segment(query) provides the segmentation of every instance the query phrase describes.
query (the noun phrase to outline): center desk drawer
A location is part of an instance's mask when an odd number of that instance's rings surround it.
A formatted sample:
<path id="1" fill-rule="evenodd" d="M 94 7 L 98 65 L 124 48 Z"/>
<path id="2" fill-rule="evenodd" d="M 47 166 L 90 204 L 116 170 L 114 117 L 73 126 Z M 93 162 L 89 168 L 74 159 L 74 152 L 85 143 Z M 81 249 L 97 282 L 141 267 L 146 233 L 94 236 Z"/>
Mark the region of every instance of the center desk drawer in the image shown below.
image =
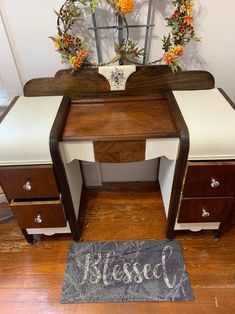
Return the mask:
<path id="1" fill-rule="evenodd" d="M 178 220 L 179 223 L 206 222 L 221 222 L 225 221 L 229 213 L 234 200 L 232 197 L 220 198 L 215 198 L 211 197 L 209 198 L 198 198 L 194 199 L 194 198 L 183 199 L 181 203 L 179 215 Z"/>
<path id="2" fill-rule="evenodd" d="M 194 163 L 190 162 L 188 167 L 183 193 L 184 197 L 201 196 L 228 196 L 235 195 L 235 163 L 225 163 L 211 162 L 213 163 L 205 162 Z"/>
<path id="3" fill-rule="evenodd" d="M 113 163 L 119 163 L 136 162 L 145 160 L 146 140 L 127 140 L 117 141 L 111 140 L 113 141 L 95 141 L 93 145 L 94 145 L 94 149 L 95 159 L 96 162 Z"/>
<path id="4" fill-rule="evenodd" d="M 51 201 L 42 201 L 24 202 L 12 201 L 10 205 L 13 212 L 15 216 L 19 226 L 21 229 L 32 228 L 40 228 L 61 227 L 65 227 L 67 223 L 63 207 L 60 200 L 55 200 Z"/>
<path id="5" fill-rule="evenodd" d="M 14 199 L 37 198 L 54 198 L 59 196 L 59 194 L 52 166 L 50 165 L 42 165 L 38 166 L 18 166 L 0 167 L 0 182 L 2 186 L 5 193 L 9 199 Z"/>

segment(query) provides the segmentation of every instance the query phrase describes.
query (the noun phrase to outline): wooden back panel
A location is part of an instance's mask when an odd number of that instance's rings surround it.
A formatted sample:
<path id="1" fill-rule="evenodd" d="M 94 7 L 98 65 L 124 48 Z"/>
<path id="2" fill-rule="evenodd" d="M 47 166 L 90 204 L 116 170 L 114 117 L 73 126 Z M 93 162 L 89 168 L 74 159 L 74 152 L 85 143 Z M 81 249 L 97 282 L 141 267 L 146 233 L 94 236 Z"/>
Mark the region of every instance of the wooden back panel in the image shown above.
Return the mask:
<path id="1" fill-rule="evenodd" d="M 125 91 L 119 91 L 111 92 L 110 89 L 109 84 L 105 78 L 98 73 L 98 67 L 94 67 L 85 68 L 73 73 L 69 70 L 61 70 L 56 73 L 55 77 L 47 78 L 39 78 L 33 79 L 27 82 L 24 87 L 24 96 L 68 95 L 73 100 L 90 98 L 107 98 L 125 96 L 154 95 L 163 95 L 165 91 L 172 90 L 185 90 L 210 89 L 214 87 L 214 78 L 209 72 L 203 71 L 180 71 L 174 74 L 171 71 L 168 66 L 160 65 L 155 66 L 137 66 L 136 72 L 131 75 L 127 82 Z"/>

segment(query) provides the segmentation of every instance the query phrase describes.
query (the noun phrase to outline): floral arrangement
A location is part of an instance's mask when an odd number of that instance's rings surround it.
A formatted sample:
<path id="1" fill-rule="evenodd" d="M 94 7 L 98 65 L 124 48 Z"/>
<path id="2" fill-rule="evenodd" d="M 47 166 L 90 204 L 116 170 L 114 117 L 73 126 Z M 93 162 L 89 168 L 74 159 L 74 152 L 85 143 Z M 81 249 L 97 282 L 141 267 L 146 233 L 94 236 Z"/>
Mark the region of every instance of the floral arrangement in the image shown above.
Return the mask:
<path id="1" fill-rule="evenodd" d="M 163 48 L 165 52 L 162 59 L 162 62 L 169 65 L 174 73 L 179 68 L 180 57 L 182 57 L 184 53 L 184 48 L 191 40 L 198 41 L 200 40 L 196 37 L 193 25 L 194 25 L 194 19 L 192 11 L 193 5 L 193 0 L 177 0 L 172 2 L 175 5 L 175 9 L 171 17 L 167 18 L 167 26 L 171 28 L 171 31 L 168 36 L 164 36 L 163 41 Z"/>
<path id="2" fill-rule="evenodd" d="M 58 34 L 54 37 L 49 37 L 53 40 L 56 51 L 61 54 L 62 62 L 68 64 L 75 70 L 79 69 L 85 66 L 91 65 L 89 58 L 89 50 L 87 37 L 79 36 L 74 32 L 73 27 L 76 23 L 83 23 L 87 17 L 83 8 L 90 6 L 91 13 L 95 12 L 98 5 L 101 0 L 66 0 L 58 12 L 55 11 L 57 18 L 57 24 Z M 151 62 L 151 64 L 159 62 L 170 66 L 173 72 L 178 71 L 180 60 L 184 53 L 184 47 L 192 40 L 198 40 L 193 27 L 194 19 L 192 11 L 193 5 L 193 0 L 176 0 L 172 2 L 175 7 L 172 16 L 166 19 L 167 25 L 171 30 L 169 34 L 162 39 L 164 53 L 162 57 L 155 61 Z M 115 15 L 122 17 L 127 29 L 127 38 L 121 43 L 114 43 L 114 47 L 116 56 L 106 64 L 122 61 L 129 63 L 141 64 L 140 58 L 144 55 L 144 49 L 140 49 L 137 43 L 132 41 L 129 37 L 128 25 L 126 20 L 125 15 L 134 12 L 134 0 L 104 0 L 110 5 Z"/>

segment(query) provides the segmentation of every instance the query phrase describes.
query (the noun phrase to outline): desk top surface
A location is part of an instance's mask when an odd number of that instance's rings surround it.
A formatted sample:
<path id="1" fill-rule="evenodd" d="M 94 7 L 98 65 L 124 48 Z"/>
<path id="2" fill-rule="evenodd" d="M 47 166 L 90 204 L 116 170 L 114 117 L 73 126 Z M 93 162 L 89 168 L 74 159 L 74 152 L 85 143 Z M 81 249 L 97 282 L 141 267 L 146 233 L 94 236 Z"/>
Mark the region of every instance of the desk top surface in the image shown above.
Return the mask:
<path id="1" fill-rule="evenodd" d="M 0 159 L 0 165 L 48 164 L 52 164 L 49 143 L 50 132 L 56 115 L 62 100 L 62 96 L 44 97 L 26 97 L 20 96 L 0 124 L 0 146 L 1 150 Z"/>
<path id="2" fill-rule="evenodd" d="M 231 104 L 226 99 L 219 90 L 215 88 L 216 89 L 191 91 L 174 91 L 173 93 L 186 123 L 189 131 L 190 140 L 189 159 L 194 160 L 233 159 L 235 158 L 235 111 Z"/>
<path id="3" fill-rule="evenodd" d="M 167 100 L 162 98 L 159 99 L 151 97 L 128 97 L 130 98 L 89 101 L 81 101 L 72 105 L 68 117 L 62 137 L 63 141 L 80 140 L 120 140 L 143 139 L 159 137 L 176 137 L 178 134 L 177 130 L 170 113 Z"/>

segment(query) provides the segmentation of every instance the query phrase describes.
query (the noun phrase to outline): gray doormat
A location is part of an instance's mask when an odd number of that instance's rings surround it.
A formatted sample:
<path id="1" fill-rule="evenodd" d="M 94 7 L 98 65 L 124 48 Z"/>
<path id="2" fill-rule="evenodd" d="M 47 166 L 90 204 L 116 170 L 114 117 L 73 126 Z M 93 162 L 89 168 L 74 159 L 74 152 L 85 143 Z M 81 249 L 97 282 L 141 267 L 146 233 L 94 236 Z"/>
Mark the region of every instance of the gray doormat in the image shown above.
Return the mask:
<path id="1" fill-rule="evenodd" d="M 143 301 L 162 301 L 193 300 L 192 292 L 185 267 L 180 245 L 178 241 L 160 240 L 158 241 L 149 241 L 97 242 L 87 242 L 75 243 L 70 246 L 67 258 L 67 263 L 63 286 L 61 303 L 79 303 L 102 302 L 120 302 Z"/>

